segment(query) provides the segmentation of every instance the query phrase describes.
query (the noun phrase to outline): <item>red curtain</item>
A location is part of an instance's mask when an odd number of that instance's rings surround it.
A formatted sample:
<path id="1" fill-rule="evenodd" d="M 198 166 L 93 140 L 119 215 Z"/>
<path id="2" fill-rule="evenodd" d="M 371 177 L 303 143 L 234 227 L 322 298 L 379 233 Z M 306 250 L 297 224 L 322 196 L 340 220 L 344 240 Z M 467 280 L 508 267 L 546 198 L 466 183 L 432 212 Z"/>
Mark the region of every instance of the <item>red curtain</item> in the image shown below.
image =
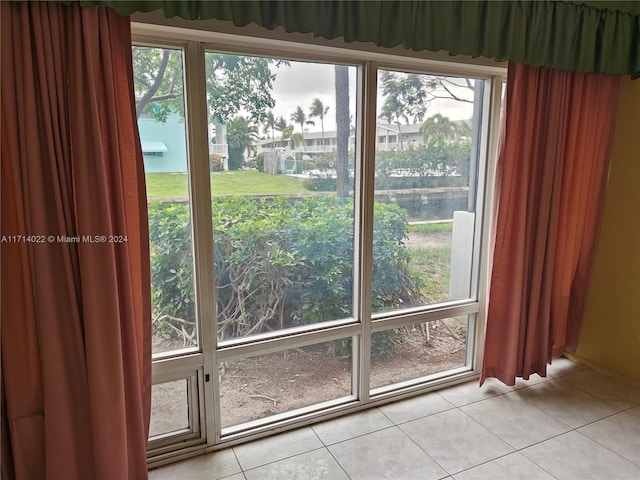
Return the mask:
<path id="1" fill-rule="evenodd" d="M 129 19 L 104 8 L 81 9 L 78 4 L 64 5 L 46 2 L 1 2 L 1 120 L 2 348 L 2 476 L 6 479 L 141 479 L 147 477 L 145 454 L 150 410 L 150 288 L 148 239 L 143 164 L 136 122 Z"/>
<path id="2" fill-rule="evenodd" d="M 509 66 L 505 108 L 498 165 L 497 215 L 482 378 L 495 377 L 512 386 L 517 376 L 526 379 L 534 372 L 546 376 L 546 366 L 553 357 L 575 350 L 586 300 L 602 211 L 617 105 L 619 77 L 591 74 L 581 74 L 527 66 L 511 62 Z"/>

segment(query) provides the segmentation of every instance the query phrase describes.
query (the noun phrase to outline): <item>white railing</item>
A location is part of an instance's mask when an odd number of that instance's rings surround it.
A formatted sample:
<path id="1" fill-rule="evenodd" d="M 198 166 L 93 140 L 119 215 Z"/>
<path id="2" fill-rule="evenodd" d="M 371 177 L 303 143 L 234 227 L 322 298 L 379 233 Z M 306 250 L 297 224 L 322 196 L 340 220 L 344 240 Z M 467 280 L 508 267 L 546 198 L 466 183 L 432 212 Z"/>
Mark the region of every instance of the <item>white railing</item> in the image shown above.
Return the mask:
<path id="1" fill-rule="evenodd" d="M 224 158 L 228 158 L 228 145 L 226 144 L 209 144 L 209 154 L 217 154 Z"/>
<path id="2" fill-rule="evenodd" d="M 312 146 L 306 146 L 306 152 L 309 153 L 319 153 L 335 151 L 335 145 L 314 145 Z"/>
<path id="3" fill-rule="evenodd" d="M 296 147 L 295 151 L 300 151 L 304 153 L 309 153 L 313 154 L 336 151 L 336 145 L 314 145 L 312 146 L 307 146 L 304 148 L 301 146 Z M 399 150 L 399 144 L 390 142 L 388 143 L 378 143 L 376 147 L 377 151 L 395 151 Z M 267 152 L 271 152 L 275 150 L 283 150 L 283 147 L 276 147 L 276 149 L 269 147 L 262 146 L 260 151 Z M 408 143 L 403 141 L 403 148 L 408 149 Z M 354 149 L 354 145 L 352 142 L 349 147 L 350 149 Z"/>

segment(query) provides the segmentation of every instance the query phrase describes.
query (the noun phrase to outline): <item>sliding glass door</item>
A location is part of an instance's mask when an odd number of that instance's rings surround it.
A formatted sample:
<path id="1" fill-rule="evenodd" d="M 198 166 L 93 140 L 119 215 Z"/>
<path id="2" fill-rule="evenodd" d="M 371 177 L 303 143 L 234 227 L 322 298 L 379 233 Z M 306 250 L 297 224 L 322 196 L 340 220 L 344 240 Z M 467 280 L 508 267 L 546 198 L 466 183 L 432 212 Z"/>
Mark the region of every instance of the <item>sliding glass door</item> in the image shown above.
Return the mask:
<path id="1" fill-rule="evenodd" d="M 152 272 L 154 357 L 152 423 L 149 447 L 150 461 L 162 461 L 175 454 L 244 440 L 258 434 L 311 422 L 377 402 L 398 398 L 473 374 L 476 362 L 475 346 L 483 309 L 482 268 L 485 183 L 493 94 L 492 72 L 462 67 L 440 70 L 427 62 L 394 57 L 368 58 L 327 49 L 313 51 L 291 44 L 274 45 L 252 41 L 225 43 L 225 37 L 191 39 L 171 30 L 166 39 L 141 35 L 133 49 L 137 104 L 147 180 Z"/>

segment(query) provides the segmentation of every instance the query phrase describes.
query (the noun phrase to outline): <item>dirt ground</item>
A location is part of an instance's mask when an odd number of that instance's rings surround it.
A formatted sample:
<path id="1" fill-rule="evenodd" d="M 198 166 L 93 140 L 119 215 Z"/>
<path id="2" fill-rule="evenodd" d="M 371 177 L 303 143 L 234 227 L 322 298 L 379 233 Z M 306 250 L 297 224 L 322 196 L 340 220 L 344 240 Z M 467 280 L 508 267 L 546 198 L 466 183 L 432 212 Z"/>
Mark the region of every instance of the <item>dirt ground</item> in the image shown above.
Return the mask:
<path id="1" fill-rule="evenodd" d="M 336 356 L 328 352 L 328 343 L 245 359 L 220 366 L 219 373 L 222 429 L 223 428 L 351 395 L 351 358 Z M 377 388 L 451 369 L 464 365 L 466 352 L 466 325 L 455 319 L 445 319 L 431 324 L 427 343 L 424 329 L 406 328 L 401 330 L 403 338 L 386 358 L 373 360 L 371 366 L 371 389 Z M 169 432 L 188 426 L 186 403 L 186 380 L 154 386 L 151 426 L 152 434 Z"/>
<path id="2" fill-rule="evenodd" d="M 410 248 L 413 247 L 429 248 L 434 247 L 438 247 L 447 245 L 451 245 L 452 234 L 451 230 L 447 231 L 423 232 L 411 232 L 408 238 L 404 240 L 404 245 Z"/>
<path id="3" fill-rule="evenodd" d="M 221 416 L 223 428 L 230 426 L 330 400 L 351 395 L 351 359 L 338 357 L 328 354 L 325 345 L 292 350 L 286 352 L 256 357 L 226 366 L 220 372 Z M 454 319 L 447 319 L 439 322 L 430 329 L 430 342 L 426 346 L 424 334 L 417 329 L 405 332 L 406 336 L 385 359 L 373 360 L 371 367 L 371 388 L 381 387 L 447 370 L 464 365 L 466 350 L 466 326 Z M 459 338 L 452 338 L 451 333 L 455 334 Z M 443 321 L 451 332 L 444 328 Z"/>
<path id="4" fill-rule="evenodd" d="M 319 345 L 259 356 L 221 365 L 219 370 L 221 414 L 222 428 L 258 419 L 350 395 L 352 363 L 350 358 L 337 356 L 328 352 L 330 344 L 326 343 Z M 466 317 L 459 320 L 451 318 L 430 323 L 428 342 L 425 325 L 400 329 L 401 340 L 385 359 L 372 359 L 370 383 L 372 389 L 463 366 L 466 361 Z M 187 425 L 186 401 L 186 381 L 181 381 L 154 386 L 151 426 L 151 433 L 165 433 Z M 451 232 L 414 232 L 405 243 L 408 247 L 427 247 L 451 244 Z M 164 340 L 155 339 L 154 350 L 164 351 L 172 348 Z"/>

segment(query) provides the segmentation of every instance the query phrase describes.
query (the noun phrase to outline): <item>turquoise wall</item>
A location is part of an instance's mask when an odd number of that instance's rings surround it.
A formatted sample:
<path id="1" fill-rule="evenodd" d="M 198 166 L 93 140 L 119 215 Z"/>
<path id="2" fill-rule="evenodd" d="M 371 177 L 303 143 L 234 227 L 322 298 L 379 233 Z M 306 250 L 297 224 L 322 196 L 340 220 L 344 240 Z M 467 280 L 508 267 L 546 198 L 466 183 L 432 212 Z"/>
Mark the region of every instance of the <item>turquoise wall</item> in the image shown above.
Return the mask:
<path id="1" fill-rule="evenodd" d="M 187 172 L 187 154 L 185 124 L 179 114 L 173 114 L 168 117 L 166 123 L 160 123 L 151 118 L 139 118 L 138 123 L 141 141 L 163 142 L 166 146 L 168 151 L 162 153 L 162 156 L 156 156 L 152 154 L 145 153 L 144 156 L 145 173 L 168 172 Z"/>

